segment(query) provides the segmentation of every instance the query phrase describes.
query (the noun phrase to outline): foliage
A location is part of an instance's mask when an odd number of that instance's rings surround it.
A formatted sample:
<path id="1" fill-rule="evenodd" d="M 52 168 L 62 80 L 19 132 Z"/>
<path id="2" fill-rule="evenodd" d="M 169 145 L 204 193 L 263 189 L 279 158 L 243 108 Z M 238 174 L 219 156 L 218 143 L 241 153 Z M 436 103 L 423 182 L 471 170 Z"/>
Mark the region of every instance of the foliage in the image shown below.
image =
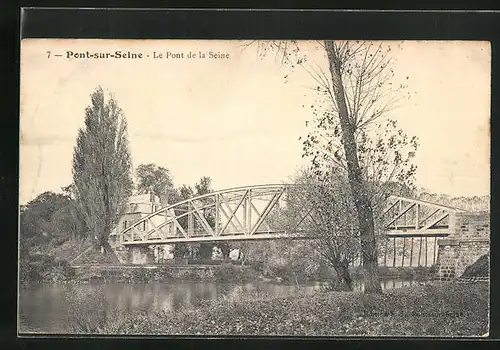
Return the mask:
<path id="1" fill-rule="evenodd" d="M 463 196 L 459 197 L 452 197 L 448 195 L 432 193 L 424 189 L 420 189 L 417 194 L 418 199 L 450 206 L 473 212 L 486 211 L 490 211 L 490 196 L 473 196 L 467 197 Z"/>
<path id="2" fill-rule="evenodd" d="M 103 89 L 99 87 L 91 95 L 91 105 L 85 109 L 85 125 L 79 129 L 73 156 L 73 178 L 78 204 L 88 228 L 96 239 L 98 245 L 108 251 L 110 250 L 108 239 L 110 233 L 124 209 L 127 198 L 131 193 L 132 188 L 131 171 L 131 159 L 129 151 L 127 135 L 127 124 L 123 113 L 112 95 L 106 102 Z"/>
<path id="3" fill-rule="evenodd" d="M 69 315 L 69 325 L 70 330 L 76 333 L 80 333 L 93 334 L 100 333 L 107 329 L 118 330 L 114 327 L 124 322 L 123 315 L 114 309 L 110 309 L 110 304 L 108 303 L 102 286 L 89 286 L 86 288 L 73 288 L 68 290 L 66 297 L 69 301 L 70 307 L 68 311 Z"/>
<path id="4" fill-rule="evenodd" d="M 191 186 L 189 186 L 185 184 L 184 184 L 178 188 L 178 192 L 180 199 L 179 197 L 178 201 L 186 200 L 193 197 L 195 193 Z"/>
<path id="5" fill-rule="evenodd" d="M 26 256 L 37 247 L 47 247 L 51 245 L 58 245 L 69 239 L 80 239 L 85 238 L 87 231 L 82 218 L 76 208 L 76 202 L 69 195 L 54 193 L 49 191 L 41 194 L 24 206 L 20 214 L 20 240 L 21 256 Z"/>
<path id="6" fill-rule="evenodd" d="M 52 220 L 54 215 L 60 210 L 68 205 L 71 199 L 64 195 L 54 193 L 49 191 L 41 194 L 27 204 L 23 209 L 20 216 L 20 227 L 22 236 L 27 238 L 36 237 L 40 237 L 45 234 L 50 234 L 53 230 Z"/>
<path id="7" fill-rule="evenodd" d="M 332 274 L 325 267 L 323 260 L 310 240 L 298 240 L 289 239 L 283 240 L 260 241 L 232 243 L 233 247 L 239 249 L 242 256 L 240 262 L 244 265 L 250 265 L 261 274 L 265 277 L 277 278 L 282 279 L 283 282 L 292 284 L 303 283 L 309 280 L 326 280 L 330 278 Z"/>
<path id="8" fill-rule="evenodd" d="M 243 282 L 255 277 L 252 269 L 247 268 L 243 268 L 239 266 L 235 266 L 230 263 L 224 263 L 214 270 L 214 276 L 216 282 L 225 282 L 238 283 Z"/>
<path id="9" fill-rule="evenodd" d="M 136 171 L 137 185 L 136 189 L 139 194 L 144 194 L 150 192 L 161 198 L 165 196 L 170 205 L 177 199 L 177 194 L 175 190 L 172 177 L 170 171 L 166 168 L 151 163 L 149 164 L 141 164 L 137 167 Z"/>
<path id="10" fill-rule="evenodd" d="M 46 282 L 58 282 L 71 280 L 74 278 L 75 274 L 74 270 L 67 261 L 61 260 L 55 260 L 54 256 L 43 254 L 35 254 L 24 257 L 20 262 L 19 269 L 19 275 L 20 283 L 24 284 Z"/>
<path id="11" fill-rule="evenodd" d="M 335 269 L 338 282 L 345 285 L 347 289 L 352 289 L 352 280 L 347 267 L 359 256 L 360 246 L 358 223 L 355 217 L 348 214 L 355 211 L 353 201 L 349 191 L 347 178 L 340 172 L 330 174 L 321 180 L 314 174 L 309 171 L 305 171 L 296 178 L 295 184 L 288 195 L 286 208 L 283 213 L 288 232 L 296 232 L 305 231 L 315 239 L 310 241 L 310 245 L 320 254 L 324 261 Z"/>

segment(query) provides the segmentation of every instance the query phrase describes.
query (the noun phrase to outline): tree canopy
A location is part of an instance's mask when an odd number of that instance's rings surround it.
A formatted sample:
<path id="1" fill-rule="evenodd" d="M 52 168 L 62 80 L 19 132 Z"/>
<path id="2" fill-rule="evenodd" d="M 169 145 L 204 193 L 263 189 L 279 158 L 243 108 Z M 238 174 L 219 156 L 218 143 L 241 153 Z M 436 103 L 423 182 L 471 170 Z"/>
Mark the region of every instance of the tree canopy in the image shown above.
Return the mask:
<path id="1" fill-rule="evenodd" d="M 137 183 L 137 192 L 140 194 L 151 192 L 158 196 L 169 194 L 173 190 L 174 186 L 172 177 L 170 172 L 167 168 L 150 163 L 151 164 L 141 164 L 137 167 L 136 171 Z"/>

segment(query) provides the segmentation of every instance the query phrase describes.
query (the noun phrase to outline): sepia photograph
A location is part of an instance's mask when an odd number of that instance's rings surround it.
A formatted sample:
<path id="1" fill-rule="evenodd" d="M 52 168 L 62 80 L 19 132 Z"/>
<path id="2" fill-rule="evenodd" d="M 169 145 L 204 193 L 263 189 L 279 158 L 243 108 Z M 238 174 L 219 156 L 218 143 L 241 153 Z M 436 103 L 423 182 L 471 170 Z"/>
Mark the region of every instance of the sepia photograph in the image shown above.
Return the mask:
<path id="1" fill-rule="evenodd" d="M 332 337 L 487 337 L 489 333 L 490 287 L 490 111 L 491 46 L 489 41 L 241 40 L 22 39 L 20 57 L 20 119 L 18 289 L 18 335 L 23 336 L 52 335 L 104 335 Z"/>

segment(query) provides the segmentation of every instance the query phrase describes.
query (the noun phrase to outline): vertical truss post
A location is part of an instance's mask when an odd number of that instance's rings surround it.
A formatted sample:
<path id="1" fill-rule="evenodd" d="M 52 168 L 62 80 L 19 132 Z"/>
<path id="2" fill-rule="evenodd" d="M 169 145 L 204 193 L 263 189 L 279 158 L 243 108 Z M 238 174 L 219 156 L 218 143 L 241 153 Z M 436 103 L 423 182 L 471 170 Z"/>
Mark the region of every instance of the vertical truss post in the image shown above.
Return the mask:
<path id="1" fill-rule="evenodd" d="M 428 237 L 425 237 L 425 266 L 428 266 Z"/>
<path id="2" fill-rule="evenodd" d="M 219 207 L 220 205 L 219 194 L 216 194 L 215 197 L 215 226 L 214 233 L 215 231 L 215 236 L 219 236 L 220 234 L 220 223 L 219 225 L 220 217 L 220 211 Z"/>
<path id="3" fill-rule="evenodd" d="M 409 265 L 411 268 L 412 264 L 413 257 L 414 243 L 414 237 L 411 237 L 411 241 L 410 256 L 410 261 Z"/>
<path id="4" fill-rule="evenodd" d="M 399 210 L 398 214 L 402 212 L 403 210 L 403 204 L 402 200 L 398 200 L 399 204 Z M 396 220 L 394 224 L 395 224 L 395 229 L 397 230 L 398 225 L 397 224 L 398 220 Z"/>
<path id="5" fill-rule="evenodd" d="M 417 229 L 418 230 L 420 225 L 419 224 L 419 214 L 420 204 L 417 204 L 416 206 L 416 210 L 415 225 L 415 229 Z"/>
<path id="6" fill-rule="evenodd" d="M 392 267 L 395 267 L 396 265 L 396 238 L 393 238 L 393 262 Z"/>
<path id="7" fill-rule="evenodd" d="M 389 239 L 386 237 L 385 243 L 384 256 L 384 266 L 387 267 L 387 259 L 388 243 Z"/>
<path id="8" fill-rule="evenodd" d="M 402 261 L 401 265 L 402 267 L 404 266 L 405 256 L 405 251 L 406 239 L 407 238 L 403 237 L 403 244 L 402 257 Z"/>
<path id="9" fill-rule="evenodd" d="M 244 234 L 247 235 L 249 234 L 247 220 L 247 214 L 249 206 L 248 197 L 247 198 L 248 191 L 247 191 L 243 194 L 244 198 L 243 203 L 242 202 L 243 216 L 243 222 Z"/>
<path id="10" fill-rule="evenodd" d="M 421 266 L 421 259 L 422 243 L 422 237 L 420 237 L 419 248 L 418 262 L 418 266 Z"/>
<path id="11" fill-rule="evenodd" d="M 433 264 L 437 263 L 436 262 L 436 252 L 437 248 L 436 250 L 437 246 L 437 237 L 434 237 L 434 241 L 433 256 Z"/>
<path id="12" fill-rule="evenodd" d="M 248 234 L 250 234 L 252 229 L 252 223 L 251 219 L 252 215 L 252 204 L 253 206 L 252 199 L 252 191 L 251 188 L 248 192 L 247 196 L 248 204 L 248 212 L 247 214 L 248 226 L 246 226 L 246 227 Z"/>
<path id="13" fill-rule="evenodd" d="M 191 203 L 188 203 L 188 228 L 187 232 L 189 237 L 192 237 L 194 234 L 194 218 L 192 210 L 193 210 Z"/>

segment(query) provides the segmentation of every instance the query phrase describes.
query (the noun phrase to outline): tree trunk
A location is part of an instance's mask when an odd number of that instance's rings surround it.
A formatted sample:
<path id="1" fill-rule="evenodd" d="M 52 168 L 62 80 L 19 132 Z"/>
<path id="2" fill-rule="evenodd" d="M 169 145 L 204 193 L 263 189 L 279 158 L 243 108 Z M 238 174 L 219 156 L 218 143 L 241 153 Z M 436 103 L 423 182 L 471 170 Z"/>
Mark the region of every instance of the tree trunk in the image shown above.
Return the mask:
<path id="1" fill-rule="evenodd" d="M 335 265 L 334 268 L 336 272 L 338 282 L 341 286 L 345 287 L 346 290 L 351 291 L 353 290 L 353 282 L 348 269 L 348 264 L 342 263 L 341 264 Z"/>
<path id="2" fill-rule="evenodd" d="M 382 293 L 378 271 L 378 264 L 374 225 L 373 213 L 369 197 L 367 196 L 357 155 L 357 147 L 355 139 L 355 130 L 349 118 L 340 68 L 340 63 L 334 49 L 335 44 L 331 41 L 325 41 L 325 46 L 329 62 L 329 67 L 332 78 L 333 88 L 341 126 L 343 144 L 347 163 L 348 177 L 352 194 L 354 199 L 359 225 L 362 254 L 365 288 L 365 293 Z"/>
<path id="3" fill-rule="evenodd" d="M 105 254 L 112 259 L 113 263 L 121 264 L 115 252 L 112 248 L 108 242 L 106 242 L 102 247 L 104 248 Z"/>

